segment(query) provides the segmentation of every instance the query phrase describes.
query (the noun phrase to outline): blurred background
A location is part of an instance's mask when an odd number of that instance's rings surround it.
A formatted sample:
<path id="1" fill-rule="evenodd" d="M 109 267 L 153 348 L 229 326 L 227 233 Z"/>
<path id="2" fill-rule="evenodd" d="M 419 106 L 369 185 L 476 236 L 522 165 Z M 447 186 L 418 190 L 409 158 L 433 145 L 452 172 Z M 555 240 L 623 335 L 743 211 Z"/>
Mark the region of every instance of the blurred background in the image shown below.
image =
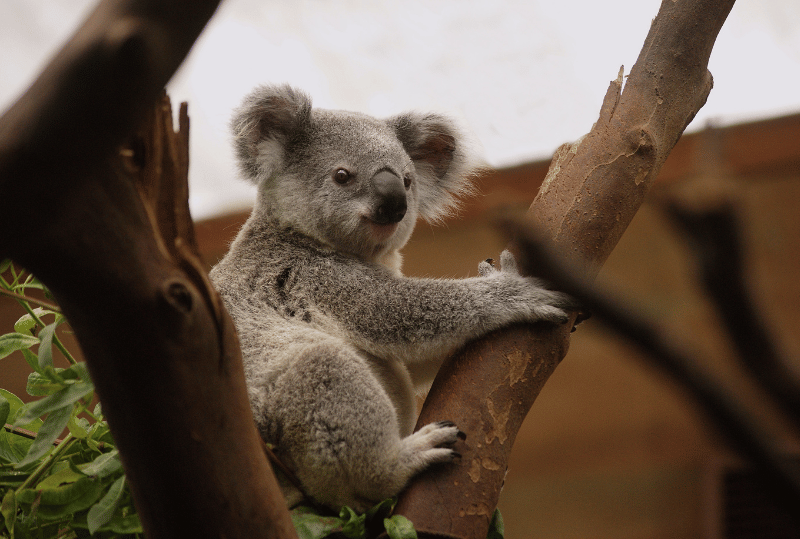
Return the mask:
<path id="1" fill-rule="evenodd" d="M 226 129 L 230 111 L 256 84 L 288 82 L 310 93 L 317 106 L 356 110 L 382 116 L 410 109 L 446 111 L 456 116 L 474 133 L 492 170 L 479 181 L 480 194 L 466 202 L 460 217 L 435 228 L 421 222 L 405 253 L 405 274 L 417 276 L 463 277 L 477 274 L 477 261 L 497 255 L 507 241 L 491 225 L 494 216 L 524 211 L 534 198 L 556 146 L 584 135 L 595 120 L 609 81 L 633 65 L 659 4 L 658 0 L 541 1 L 274 1 L 228 0 L 222 6 L 169 88 L 174 103 L 188 100 L 191 119 L 191 204 L 201 248 L 209 266 L 223 255 L 254 200 L 254 189 L 237 179 Z M 645 203 L 599 276 L 599 283 L 618 288 L 620 296 L 656 320 L 663 331 L 697 358 L 750 412 L 784 454 L 800 455 L 798 435 L 739 367 L 715 309 L 697 280 L 696 264 L 681 233 L 663 210 L 673 202 L 703 210 L 724 200 L 734 205 L 742 224 L 748 286 L 775 341 L 796 374 L 800 373 L 800 211 L 800 4 L 793 0 L 738 0 L 718 39 L 709 66 L 716 82 L 708 101 L 670 156 Z M 637 352 L 592 318 L 573 334 L 570 351 L 535 402 L 515 445 L 501 502 L 508 538 L 697 538 L 793 537 L 786 522 L 758 486 L 758 474 L 729 452 L 686 394 L 646 365 Z M 95 4 L 86 0 L 2 0 L 0 8 L 0 110 L 10 105 Z M 21 356 L 11 355 L 0 362 L 0 386 L 23 397 L 27 367 Z M 0 298 L 0 333 L 8 332 L 22 312 L 11 299 Z"/>
<path id="2" fill-rule="evenodd" d="M 482 146 L 487 163 L 497 168 L 550 157 L 557 146 L 586 134 L 595 120 L 609 81 L 616 78 L 621 65 L 627 75 L 636 60 L 660 0 L 566 0 L 558 2 L 538 0 L 340 0 L 228 0 L 223 3 L 168 88 L 173 102 L 188 101 L 192 123 L 191 204 L 194 217 L 200 219 L 250 207 L 254 188 L 237 179 L 227 129 L 232 108 L 257 84 L 288 82 L 308 92 L 317 106 L 359 111 L 383 117 L 410 109 L 444 111 L 460 118 Z M 800 4 L 795 0 L 738 0 L 719 35 L 709 65 L 716 87 L 688 130 L 696 130 L 711 122 L 722 125 L 800 111 Z M 3 0 L 0 6 L 0 110 L 10 106 L 93 7 L 97 0 Z"/>

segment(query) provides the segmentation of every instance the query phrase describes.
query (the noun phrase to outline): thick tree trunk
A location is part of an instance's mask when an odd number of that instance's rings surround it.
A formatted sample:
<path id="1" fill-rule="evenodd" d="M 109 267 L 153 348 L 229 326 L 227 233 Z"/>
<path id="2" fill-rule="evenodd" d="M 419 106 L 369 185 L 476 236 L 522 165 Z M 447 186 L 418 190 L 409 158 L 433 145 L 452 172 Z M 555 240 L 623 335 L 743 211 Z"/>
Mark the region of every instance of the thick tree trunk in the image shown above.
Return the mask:
<path id="1" fill-rule="evenodd" d="M 588 135 L 575 144 L 562 146 L 556 154 L 547 177 L 528 213 L 534 228 L 551 239 L 560 252 L 592 277 L 599 270 L 635 214 L 653 180 L 686 126 L 704 104 L 713 84 L 707 63 L 717 35 L 735 0 L 664 0 L 622 93 L 622 73 L 609 87 L 597 121 Z M 483 539 L 499 497 L 510 451 L 522 421 L 548 378 L 568 350 L 570 326 L 555 327 L 543 325 L 517 326 L 498 331 L 466 347 L 442 368 L 423 408 L 418 425 L 445 419 L 454 421 L 468 436 L 461 448 L 462 464 L 421 475 L 402 496 L 396 511 L 412 520 L 423 536 Z"/>
<path id="2" fill-rule="evenodd" d="M 216 8 L 217 1 L 165 1 L 105 0 L 99 6 L 28 91 L 0 120 L 0 231 L 0 258 L 11 257 L 41 278 L 52 290 L 78 337 L 124 463 L 136 504 L 148 537 L 291 537 L 295 535 L 284 502 L 267 462 L 250 412 L 234 328 L 195 257 L 186 197 L 188 119 L 183 111 L 181 132 L 173 134 L 169 107 L 154 109 L 161 91 Z M 145 118 L 149 119 L 133 150 L 120 157 L 118 150 Z"/>

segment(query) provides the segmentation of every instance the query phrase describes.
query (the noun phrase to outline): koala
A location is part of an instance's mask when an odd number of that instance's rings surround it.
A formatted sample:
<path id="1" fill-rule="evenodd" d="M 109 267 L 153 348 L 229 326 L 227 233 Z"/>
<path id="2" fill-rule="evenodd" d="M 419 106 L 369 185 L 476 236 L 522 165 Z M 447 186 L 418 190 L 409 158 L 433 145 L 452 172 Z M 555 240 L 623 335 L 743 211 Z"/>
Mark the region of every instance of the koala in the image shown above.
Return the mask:
<path id="1" fill-rule="evenodd" d="M 465 435 L 451 422 L 430 423 L 414 433 L 417 391 L 428 387 L 444 359 L 470 340 L 516 321 L 566 323 L 570 298 L 518 273 L 513 256 L 505 252 L 500 256 L 501 270 L 481 262 L 478 277 L 462 279 L 411 278 L 402 276 L 400 249 L 406 244 L 419 217 L 435 224 L 456 207 L 459 197 L 468 192 L 476 162 L 464 136 L 446 116 L 413 112 L 383 119 L 353 112 L 312 108 L 311 98 L 288 86 L 261 86 L 246 97 L 231 122 L 241 175 L 258 185 L 256 205 L 223 259 L 209 273 L 235 323 L 241 347 L 251 407 L 260 433 L 301 485 L 302 491 L 279 477 L 290 506 L 306 498 L 338 510 L 343 504 L 361 512 L 402 490 L 414 475 L 434 464 L 452 462 L 458 455 L 453 446 Z"/>

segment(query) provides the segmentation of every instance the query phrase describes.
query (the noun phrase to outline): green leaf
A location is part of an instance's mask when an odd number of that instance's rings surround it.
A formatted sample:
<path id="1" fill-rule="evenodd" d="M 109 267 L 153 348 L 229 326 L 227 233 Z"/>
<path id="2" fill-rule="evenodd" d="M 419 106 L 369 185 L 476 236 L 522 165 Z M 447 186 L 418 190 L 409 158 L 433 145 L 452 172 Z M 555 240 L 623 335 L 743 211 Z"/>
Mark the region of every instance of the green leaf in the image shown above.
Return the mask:
<path id="1" fill-rule="evenodd" d="M 114 441 L 110 433 L 110 431 L 106 422 L 101 420 L 90 425 L 89 432 L 89 436 L 85 440 L 85 442 L 89 448 L 100 453 L 104 453 L 113 449 L 114 449 Z"/>
<path id="2" fill-rule="evenodd" d="M 399 538 L 408 539 L 417 536 L 412 524 L 403 517 L 394 517 L 388 518 L 396 502 L 396 498 L 388 498 L 372 507 L 364 514 L 359 514 L 349 507 L 345 506 L 341 508 L 338 517 L 318 514 L 313 508 L 304 506 L 297 507 L 290 512 L 293 523 L 300 539 L 322 539 L 333 534 L 342 535 L 350 539 L 361 539 L 365 537 L 367 529 L 373 530 L 380 529 L 381 524 L 385 524 L 386 520 L 390 520 L 389 526 L 397 532 Z"/>
<path id="3" fill-rule="evenodd" d="M 20 468 L 28 464 L 37 460 L 50 451 L 53 447 L 54 442 L 67 425 L 72 412 L 72 406 L 68 405 L 50 412 L 44 422 L 24 459 L 14 466 Z"/>
<path id="4" fill-rule="evenodd" d="M 91 382 L 91 378 L 89 373 L 87 364 L 84 362 L 79 362 L 66 369 L 60 370 L 57 371 L 60 377 L 66 380 L 80 380 L 88 382 Z"/>
<path id="5" fill-rule="evenodd" d="M 0 505 L 0 513 L 3 518 L 5 526 L 13 538 L 14 532 L 14 528 L 17 511 L 17 504 L 14 490 L 9 490 L 4 496 Z"/>
<path id="6" fill-rule="evenodd" d="M 339 517 L 343 520 L 342 529 L 342 533 L 350 539 L 357 539 L 365 537 L 366 533 L 365 526 L 365 522 L 366 516 L 357 514 L 354 510 L 344 505 L 340 511 Z"/>
<path id="7" fill-rule="evenodd" d="M 11 333 L 0 336 L 0 359 L 5 357 L 18 350 L 27 349 L 40 342 L 39 338 L 30 335 L 26 335 L 19 333 Z"/>
<path id="8" fill-rule="evenodd" d="M 504 522 L 499 509 L 496 509 L 493 515 L 487 535 L 487 539 L 504 539 Z"/>
<path id="9" fill-rule="evenodd" d="M 6 423 L 8 418 L 10 414 L 11 408 L 10 404 L 6 398 L 2 395 L 0 395 L 0 429 Z"/>
<path id="10" fill-rule="evenodd" d="M 40 491 L 41 496 L 36 515 L 46 520 L 58 519 L 70 516 L 77 512 L 87 509 L 96 503 L 102 494 L 106 484 L 95 478 L 85 477 L 73 483 L 45 490 L 31 489 L 25 489 L 17 492 L 18 501 L 26 503 L 33 503 Z"/>
<path id="11" fill-rule="evenodd" d="M 323 516 L 315 513 L 313 509 L 305 506 L 301 506 L 291 510 L 290 515 L 294 526 L 297 532 L 299 539 L 321 539 L 341 530 L 342 522 L 339 518 L 330 516 Z"/>
<path id="12" fill-rule="evenodd" d="M 138 515 L 134 513 L 130 514 L 121 515 L 119 510 L 108 523 L 97 530 L 99 532 L 110 532 L 125 535 L 142 534 L 143 530 Z M 87 519 L 86 514 L 77 514 L 69 525 L 74 528 L 88 529 Z"/>
<path id="13" fill-rule="evenodd" d="M 35 486 L 35 490 L 44 490 L 53 489 L 62 485 L 74 483 L 86 476 L 78 471 L 76 471 L 69 467 L 65 467 L 53 473 L 40 482 Z"/>
<path id="14" fill-rule="evenodd" d="M 26 437 L 2 430 L 0 430 L 0 462 L 13 463 L 15 464 L 22 460 L 28 452 L 33 440 Z"/>
<path id="15" fill-rule="evenodd" d="M 14 330 L 18 333 L 28 335 L 33 335 L 33 329 L 37 324 L 35 319 L 29 314 L 24 314 L 14 325 Z M 34 308 L 34 313 L 36 310 Z"/>
<path id="16" fill-rule="evenodd" d="M 80 380 L 87 381 L 91 381 L 85 362 L 78 363 L 66 369 L 49 366 L 42 368 L 38 367 L 38 360 L 34 357 L 36 364 L 36 372 L 29 374 L 26 390 L 31 396 L 44 396 L 52 394 L 70 384 Z"/>
<path id="17" fill-rule="evenodd" d="M 0 389 L 0 395 L 4 397 L 10 404 L 10 412 L 8 420 L 10 423 L 16 417 L 20 409 L 24 407 L 24 402 L 12 393 L 4 389 Z M 37 417 L 35 420 L 27 424 L 21 425 L 17 425 L 21 428 L 35 432 L 37 432 L 43 421 Z"/>
<path id="18" fill-rule="evenodd" d="M 38 357 L 32 352 L 28 349 L 22 349 L 21 352 L 24 358 L 33 371 L 37 372 L 41 372 L 38 363 Z"/>
<path id="19" fill-rule="evenodd" d="M 4 259 L 0 260 L 0 274 L 4 273 L 7 269 L 11 266 L 12 262 L 10 259 Z"/>
<path id="20" fill-rule="evenodd" d="M 62 381 L 54 381 L 52 376 L 47 375 L 42 372 L 33 372 L 29 374 L 25 392 L 32 396 L 45 396 L 50 395 L 64 388 L 66 384 Z M 44 371 L 51 369 L 53 368 L 51 366 Z"/>
<path id="21" fill-rule="evenodd" d="M 33 488 L 22 489 L 17 492 L 17 500 L 21 503 L 33 503 L 38 497 L 40 506 L 44 505 L 61 506 L 68 504 L 83 497 L 87 492 L 92 490 L 99 482 L 94 479 L 86 477 L 81 477 L 77 480 L 60 484 L 54 484 L 44 485 L 43 483 Z"/>
<path id="22" fill-rule="evenodd" d="M 14 328 L 16 332 L 28 335 L 32 335 L 32 330 L 36 325 L 37 323 L 35 318 L 29 314 L 25 314 L 15 323 Z M 33 309 L 34 314 L 40 319 L 49 314 L 59 315 L 54 311 L 40 307 Z"/>
<path id="23" fill-rule="evenodd" d="M 394 515 L 384 520 L 384 526 L 390 539 L 417 539 L 417 533 L 411 521 L 402 515 Z"/>
<path id="24" fill-rule="evenodd" d="M 397 497 L 391 497 L 382 501 L 371 508 L 365 513 L 367 522 L 376 519 L 381 519 L 389 517 L 397 501 Z"/>
<path id="25" fill-rule="evenodd" d="M 94 387 L 91 382 L 81 381 L 70 385 L 48 396 L 28 404 L 24 408 L 20 410 L 20 417 L 17 418 L 14 425 L 19 426 L 52 411 L 59 409 L 72 404 L 93 391 Z"/>
<path id="26" fill-rule="evenodd" d="M 39 348 L 38 362 L 40 368 L 51 367 L 53 366 L 52 343 L 55 331 L 60 322 L 56 321 L 44 327 L 39 334 L 41 341 Z"/>
<path id="27" fill-rule="evenodd" d="M 75 438 L 80 439 L 86 439 L 89 435 L 89 431 L 90 425 L 89 421 L 84 418 L 80 418 L 73 415 L 69 419 L 67 427 L 69 431 Z"/>
<path id="28" fill-rule="evenodd" d="M 100 478 L 104 478 L 122 470 L 122 464 L 116 449 L 106 453 L 102 454 L 91 462 L 86 464 L 78 465 L 80 471 L 88 476 L 95 476 Z"/>
<path id="29" fill-rule="evenodd" d="M 10 470 L 0 468 L 0 492 L 2 492 L 2 487 L 10 487 L 14 489 L 18 488 L 30 474 L 26 471 Z"/>
<path id="30" fill-rule="evenodd" d="M 94 534 L 97 530 L 109 522 L 114 515 L 124 492 L 125 480 L 124 474 L 113 483 L 104 497 L 96 504 L 89 509 L 87 520 L 88 527 L 90 534 Z"/>
<path id="31" fill-rule="evenodd" d="M 143 534 L 144 531 L 137 513 L 125 516 L 115 517 L 103 528 L 99 531 L 110 531 L 117 534 L 126 534 L 130 535 L 135 534 Z"/>
<path id="32" fill-rule="evenodd" d="M 19 408 L 24 406 L 24 402 L 15 395 L 9 391 L 4 389 L 0 389 L 0 396 L 4 397 L 10 406 L 10 416 L 12 418 Z"/>

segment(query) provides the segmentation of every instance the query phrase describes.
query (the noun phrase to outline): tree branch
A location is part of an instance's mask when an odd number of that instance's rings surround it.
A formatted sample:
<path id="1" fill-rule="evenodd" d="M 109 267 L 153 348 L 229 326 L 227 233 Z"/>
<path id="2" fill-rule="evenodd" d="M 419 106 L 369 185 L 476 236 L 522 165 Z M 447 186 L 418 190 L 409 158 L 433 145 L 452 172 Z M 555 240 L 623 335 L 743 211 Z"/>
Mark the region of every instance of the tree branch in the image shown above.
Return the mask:
<path id="1" fill-rule="evenodd" d="M 547 177 L 528 214 L 553 242 L 559 250 L 594 276 L 630 222 L 671 149 L 708 96 L 713 81 L 706 67 L 714 41 L 734 2 L 730 0 L 664 0 L 622 93 L 622 76 L 612 82 L 604 100 L 599 119 L 589 134 L 576 144 L 562 146 L 556 154 Z M 423 536 L 484 538 L 500 493 L 509 453 L 519 427 L 543 385 L 568 350 L 570 325 L 560 326 L 515 326 L 483 338 L 449 360 L 440 372 L 422 410 L 418 425 L 445 419 L 454 421 L 469 437 L 459 449 L 463 456 L 460 466 L 447 467 L 419 476 L 399 500 L 396 511 L 412 520 Z"/>
<path id="2" fill-rule="evenodd" d="M 737 217 L 730 203 L 722 202 L 716 207 L 695 210 L 685 207 L 676 201 L 668 204 L 667 209 L 669 214 L 681 227 L 688 239 L 694 255 L 700 266 L 703 284 L 714 302 L 742 363 L 792 422 L 797 432 L 800 432 L 800 385 L 788 362 L 782 357 L 754 303 L 746 285 L 743 257 Z"/>
<path id="3" fill-rule="evenodd" d="M 0 258 L 11 257 L 45 281 L 68 317 L 81 345 L 121 455 L 142 522 L 149 537 L 292 537 L 295 533 L 252 420 L 234 328 L 197 261 L 186 199 L 187 112 L 182 111 L 180 133 L 172 132 L 170 108 L 163 102 L 153 109 L 160 93 L 215 9 L 218 1 L 104 0 L 19 101 L 0 120 L 0 190 L 4 195 L 0 218 Z M 33 219 L 14 201 L 36 193 L 38 213 Z M 131 147 L 119 153 L 120 146 L 130 139 L 144 117 L 149 119 Z"/>
<path id="4" fill-rule="evenodd" d="M 757 466 L 764 474 L 766 488 L 778 505 L 782 505 L 796 522 L 800 521 L 794 514 L 800 503 L 800 472 L 794 462 L 782 456 L 770 441 L 770 437 L 740 404 L 734 399 L 708 374 L 698 367 L 698 362 L 658 330 L 658 326 L 641 313 L 617 299 L 608 291 L 597 288 L 567 265 L 539 235 L 523 229 L 516 223 L 506 224 L 517 231 L 522 265 L 551 282 L 560 289 L 576 297 L 599 319 L 642 351 L 645 358 L 685 389 L 731 448 Z M 722 313 L 724 318 L 731 315 Z"/>

